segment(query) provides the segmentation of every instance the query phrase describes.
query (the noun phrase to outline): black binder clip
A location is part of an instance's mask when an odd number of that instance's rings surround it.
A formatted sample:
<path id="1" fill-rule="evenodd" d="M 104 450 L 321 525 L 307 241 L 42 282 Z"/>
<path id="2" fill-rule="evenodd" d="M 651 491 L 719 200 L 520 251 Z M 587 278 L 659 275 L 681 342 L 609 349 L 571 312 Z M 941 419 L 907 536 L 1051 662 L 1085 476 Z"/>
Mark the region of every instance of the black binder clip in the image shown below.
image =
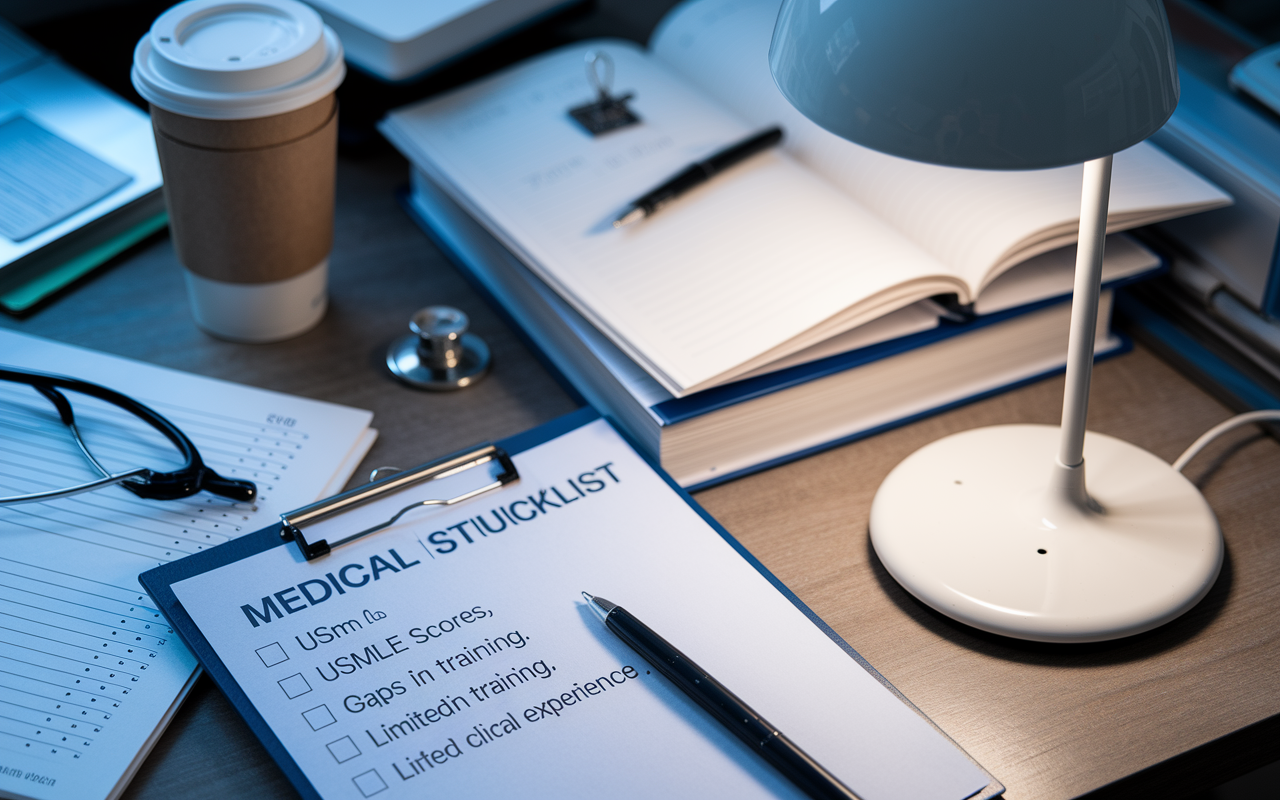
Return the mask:
<path id="1" fill-rule="evenodd" d="M 425 506 L 444 506 L 453 505 L 501 488 L 519 478 L 518 471 L 505 451 L 492 444 L 486 444 L 473 449 L 459 452 L 414 468 L 402 471 L 281 515 L 281 538 L 295 542 L 304 558 L 309 561 L 328 554 L 332 549 L 391 526 L 409 511 Z M 421 483 L 449 477 L 490 464 L 490 481 L 451 497 L 419 500 L 406 505 L 385 521 L 330 542 L 326 538 L 308 542 L 302 527 L 345 512 L 355 507 Z"/>
<path id="2" fill-rule="evenodd" d="M 593 50 L 586 53 L 585 62 L 588 79 L 598 93 L 597 101 L 570 109 L 568 114 L 593 136 L 598 136 L 613 130 L 639 123 L 641 119 L 625 105 L 635 94 L 630 92 L 617 98 L 610 95 L 614 74 L 614 65 L 610 56 L 603 51 Z"/>

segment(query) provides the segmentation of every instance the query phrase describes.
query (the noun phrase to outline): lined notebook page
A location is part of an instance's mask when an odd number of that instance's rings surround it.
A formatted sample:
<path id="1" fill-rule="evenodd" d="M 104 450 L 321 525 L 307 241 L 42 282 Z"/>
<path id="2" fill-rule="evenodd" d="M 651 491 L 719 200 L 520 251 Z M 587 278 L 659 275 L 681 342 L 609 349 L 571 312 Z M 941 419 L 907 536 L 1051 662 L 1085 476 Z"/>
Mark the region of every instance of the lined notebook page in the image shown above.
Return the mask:
<path id="1" fill-rule="evenodd" d="M 1048 170 L 998 171 L 958 169 L 918 163 L 886 155 L 853 144 L 825 131 L 796 111 L 776 87 L 768 70 L 768 51 L 779 9 L 779 0 L 691 0 L 668 15 L 650 43 L 654 56 L 754 125 L 781 123 L 789 133 L 783 148 L 952 268 L 978 291 L 1001 271 L 1024 259 L 1076 241 L 1083 170 L 1080 165 Z M 1112 232 L 1230 203 L 1230 197 L 1153 146 L 1144 143 L 1115 155 L 1108 228 Z"/>
<path id="2" fill-rule="evenodd" d="M 677 396 L 751 369 L 927 295 L 945 291 L 964 291 L 945 266 L 832 186 L 776 151 L 757 156 L 685 195 L 650 218 L 617 231 L 610 224 L 629 202 L 691 163 L 749 135 L 754 129 L 726 112 L 628 42 L 607 42 L 561 49 L 445 97 L 393 113 L 383 131 L 574 305 Z M 584 53 L 604 48 L 616 62 L 616 92 L 635 92 L 631 105 L 644 123 L 593 139 L 565 113 L 593 96 L 584 71 Z"/>
<path id="3" fill-rule="evenodd" d="M 196 663 L 136 583 L 139 572 L 269 525 L 283 511 L 314 501 L 338 471 L 344 483 L 368 448 L 371 413 L 189 375 L 0 330 L 0 363 L 28 369 L 54 369 L 122 390 L 170 419 L 195 442 L 204 460 L 223 476 L 253 480 L 261 492 L 255 504 L 236 504 L 205 493 L 179 501 L 149 501 L 115 487 L 56 501 L 0 507 L 4 544 L 0 552 L 0 794 L 55 800 L 94 800 L 118 795 L 194 679 Z M 66 478 L 91 479 L 78 450 L 47 402 L 26 386 L 0 382 L 0 495 L 49 490 Z M 111 470 L 140 465 L 173 469 L 172 449 L 149 446 L 146 427 L 110 405 L 76 403 L 77 421 L 94 454 Z M 121 429 L 144 431 L 144 439 L 118 435 Z"/>

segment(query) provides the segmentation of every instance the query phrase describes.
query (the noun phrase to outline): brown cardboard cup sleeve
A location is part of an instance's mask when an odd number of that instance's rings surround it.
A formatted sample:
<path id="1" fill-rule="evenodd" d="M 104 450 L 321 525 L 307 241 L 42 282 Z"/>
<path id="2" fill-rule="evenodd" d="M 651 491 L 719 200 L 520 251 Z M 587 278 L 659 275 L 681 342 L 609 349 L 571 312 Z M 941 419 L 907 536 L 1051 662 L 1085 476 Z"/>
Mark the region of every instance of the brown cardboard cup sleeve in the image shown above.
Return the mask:
<path id="1" fill-rule="evenodd" d="M 152 105 L 152 118 L 178 261 L 198 276 L 228 283 L 269 283 L 295 277 L 316 266 L 329 255 L 332 243 L 338 103 L 332 94 L 301 109 L 269 117 L 239 120 L 212 120 L 181 116 Z"/>

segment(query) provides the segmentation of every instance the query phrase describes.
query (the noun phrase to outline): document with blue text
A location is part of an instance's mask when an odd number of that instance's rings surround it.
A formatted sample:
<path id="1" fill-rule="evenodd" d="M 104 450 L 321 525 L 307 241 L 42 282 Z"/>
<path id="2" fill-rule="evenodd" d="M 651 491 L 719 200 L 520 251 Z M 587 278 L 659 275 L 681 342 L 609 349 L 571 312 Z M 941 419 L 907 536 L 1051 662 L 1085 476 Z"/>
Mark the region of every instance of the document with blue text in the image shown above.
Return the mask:
<path id="1" fill-rule="evenodd" d="M 794 786 L 601 625 L 583 601 L 581 591 L 605 593 L 641 616 L 866 800 L 990 797 L 1002 790 L 998 783 L 890 686 L 606 423 L 587 409 L 504 443 L 519 479 L 454 506 L 411 509 L 392 525 L 310 561 L 275 528 L 144 574 L 144 584 L 304 797 L 331 800 L 424 797 L 508 798 L 803 797 Z M 413 486 L 307 528 L 306 539 L 332 541 L 380 523 L 414 502 L 471 492 L 490 478 L 461 472 L 429 487 Z"/>

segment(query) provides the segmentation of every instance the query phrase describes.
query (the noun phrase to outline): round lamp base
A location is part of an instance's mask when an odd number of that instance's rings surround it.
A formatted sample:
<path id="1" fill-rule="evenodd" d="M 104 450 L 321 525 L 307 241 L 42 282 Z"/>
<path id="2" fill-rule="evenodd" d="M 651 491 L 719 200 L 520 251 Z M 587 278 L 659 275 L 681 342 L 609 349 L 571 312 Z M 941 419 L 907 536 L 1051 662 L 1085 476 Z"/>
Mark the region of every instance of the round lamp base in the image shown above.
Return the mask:
<path id="1" fill-rule="evenodd" d="M 979 629 L 1007 636 L 1046 642 L 1088 642 L 1121 638 L 1158 627 L 1190 609 L 1210 590 L 1220 570 L 1224 548 L 1215 516 L 1197 488 L 1171 466 L 1145 450 L 1109 436 L 1089 432 L 1084 447 L 1088 491 L 1097 508 L 1071 503 L 1061 489 L 1056 456 L 1060 428 L 1036 425 L 1006 425 L 971 430 L 935 441 L 908 457 L 891 472 L 877 492 L 870 514 L 871 541 L 886 569 L 910 593 L 939 612 Z"/>

